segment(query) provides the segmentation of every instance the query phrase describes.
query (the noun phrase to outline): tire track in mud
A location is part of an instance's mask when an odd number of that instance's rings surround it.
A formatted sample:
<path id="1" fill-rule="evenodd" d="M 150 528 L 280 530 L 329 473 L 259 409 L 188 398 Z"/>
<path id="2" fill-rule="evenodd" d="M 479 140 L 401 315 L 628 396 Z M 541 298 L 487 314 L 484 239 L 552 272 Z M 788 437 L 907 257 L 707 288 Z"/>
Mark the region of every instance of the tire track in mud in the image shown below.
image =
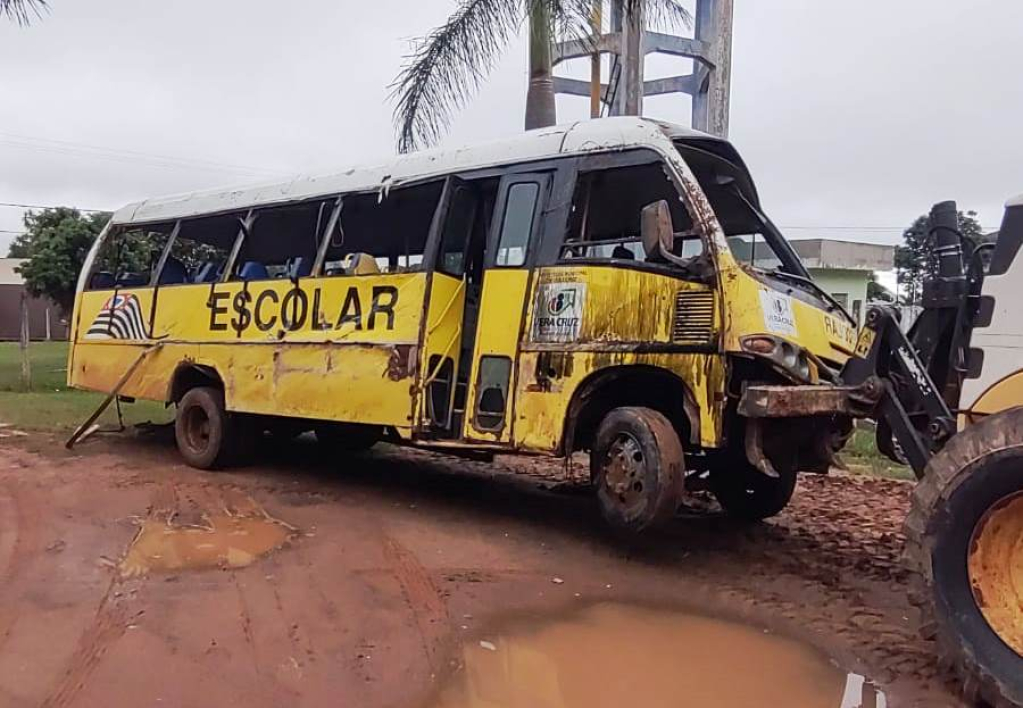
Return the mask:
<path id="1" fill-rule="evenodd" d="M 0 649 L 4 646 L 17 619 L 16 603 L 10 599 L 18 594 L 20 585 L 19 581 L 26 567 L 39 549 L 39 537 L 38 530 L 40 515 L 39 505 L 34 493 L 27 491 L 21 486 L 9 485 L 0 489 L 0 582 Z"/>
<path id="2" fill-rule="evenodd" d="M 125 632 L 130 621 L 130 611 L 127 594 L 115 590 L 119 585 L 119 577 L 114 573 L 90 625 L 79 639 L 78 645 L 57 685 L 41 703 L 39 708 L 62 708 L 70 705 L 84 687 L 92 673 L 101 662 L 106 652 Z"/>
<path id="3" fill-rule="evenodd" d="M 419 561 L 415 554 L 391 536 L 385 534 L 382 541 L 384 557 L 400 585 L 419 632 L 425 655 L 432 671 L 438 671 L 444 663 L 443 648 L 449 625 L 449 618 L 447 604 L 433 582 L 428 571 Z"/>

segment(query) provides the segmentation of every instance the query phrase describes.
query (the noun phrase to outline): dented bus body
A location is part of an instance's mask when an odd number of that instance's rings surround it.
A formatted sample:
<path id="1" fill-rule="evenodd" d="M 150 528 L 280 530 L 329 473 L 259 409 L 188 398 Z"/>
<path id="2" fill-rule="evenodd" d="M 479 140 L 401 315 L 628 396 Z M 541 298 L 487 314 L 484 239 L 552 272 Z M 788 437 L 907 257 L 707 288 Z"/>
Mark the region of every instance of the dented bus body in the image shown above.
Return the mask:
<path id="1" fill-rule="evenodd" d="M 141 202 L 119 210 L 89 255 L 78 285 L 68 375 L 72 386 L 141 398 L 178 404 L 177 442 L 190 463 L 211 467 L 226 462 L 230 439 L 284 428 L 363 445 L 382 439 L 443 449 L 565 455 L 589 449 L 601 504 L 610 521 L 639 529 L 663 517 L 683 484 L 707 484 L 734 513 L 758 517 L 774 514 L 788 501 L 796 471 L 824 471 L 850 427 L 846 416 L 748 421 L 737 408 L 745 385 L 837 383 L 837 373 L 856 348 L 855 325 L 841 307 L 813 284 L 798 258 L 761 209 L 755 187 L 739 155 L 728 142 L 674 126 L 637 118 L 613 118 L 536 131 L 487 146 L 412 154 L 380 167 L 250 189 L 204 193 Z M 142 355 L 144 359 L 124 382 L 120 380 Z"/>

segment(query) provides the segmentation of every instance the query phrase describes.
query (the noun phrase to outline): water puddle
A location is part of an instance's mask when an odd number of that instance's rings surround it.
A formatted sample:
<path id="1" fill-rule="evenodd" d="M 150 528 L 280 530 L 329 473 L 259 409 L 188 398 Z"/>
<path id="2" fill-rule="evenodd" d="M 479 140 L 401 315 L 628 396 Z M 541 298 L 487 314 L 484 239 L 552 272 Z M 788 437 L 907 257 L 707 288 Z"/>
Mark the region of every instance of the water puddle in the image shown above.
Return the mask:
<path id="1" fill-rule="evenodd" d="M 886 708 L 885 696 L 857 674 L 849 674 L 807 645 L 744 625 L 698 616 L 616 604 L 599 604 L 555 622 L 521 623 L 467 642 L 462 648 L 461 664 L 430 703 L 430 708 L 575 708 L 668 707 L 763 708 L 770 705 L 791 708 Z"/>
<path id="2" fill-rule="evenodd" d="M 195 524 L 175 523 L 174 518 L 160 519 L 149 518 L 142 521 L 138 533 L 118 567 L 122 577 L 134 577 L 153 572 L 169 572 L 223 567 L 234 568 L 244 567 L 281 546 L 295 533 L 293 528 L 259 510 L 253 513 L 237 514 L 225 511 L 211 515 L 204 514 Z"/>

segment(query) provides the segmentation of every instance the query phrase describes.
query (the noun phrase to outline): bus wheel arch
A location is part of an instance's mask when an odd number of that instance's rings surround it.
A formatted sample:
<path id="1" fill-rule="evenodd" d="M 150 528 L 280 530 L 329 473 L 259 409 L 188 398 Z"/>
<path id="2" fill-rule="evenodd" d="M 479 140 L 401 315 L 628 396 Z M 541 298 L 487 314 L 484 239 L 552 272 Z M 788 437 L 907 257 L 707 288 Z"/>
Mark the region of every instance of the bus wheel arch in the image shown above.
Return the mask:
<path id="1" fill-rule="evenodd" d="M 191 388 L 204 387 L 219 388 L 222 392 L 226 389 L 222 378 L 214 367 L 183 361 L 176 367 L 168 388 L 166 400 L 178 404 Z"/>
<path id="2" fill-rule="evenodd" d="M 578 450 L 591 450 L 601 421 L 615 408 L 630 406 L 648 408 L 662 414 L 669 420 L 683 442 L 698 446 L 700 438 L 700 410 L 690 388 L 682 379 L 671 371 L 654 366 L 623 365 L 602 369 L 592 373 L 578 385 L 567 408 L 561 444 L 561 453 L 567 456 Z"/>

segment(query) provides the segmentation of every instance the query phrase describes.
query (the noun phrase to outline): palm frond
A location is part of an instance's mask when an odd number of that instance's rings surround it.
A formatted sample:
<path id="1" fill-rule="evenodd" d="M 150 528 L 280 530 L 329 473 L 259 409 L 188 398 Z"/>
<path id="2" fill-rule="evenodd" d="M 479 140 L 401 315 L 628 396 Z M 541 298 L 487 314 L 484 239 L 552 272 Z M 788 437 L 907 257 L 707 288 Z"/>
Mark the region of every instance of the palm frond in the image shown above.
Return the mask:
<path id="1" fill-rule="evenodd" d="M 48 10 L 48 5 L 46 0 L 0 0 L 0 16 L 5 16 L 9 19 L 23 26 L 28 24 L 34 19 L 41 17 L 44 10 Z"/>
<path id="2" fill-rule="evenodd" d="M 522 24 L 524 3 L 520 0 L 461 0 L 456 12 L 441 26 L 417 42 L 391 89 L 397 103 L 394 116 L 397 126 L 399 151 L 404 153 L 436 142 L 450 123 L 452 112 L 462 107 L 477 90 L 492 68 L 498 56 Z"/>
<path id="3" fill-rule="evenodd" d="M 625 0 L 626 13 L 633 12 L 640 6 L 650 26 L 667 29 L 691 28 L 693 24 L 693 17 L 689 10 L 677 0 Z"/>

